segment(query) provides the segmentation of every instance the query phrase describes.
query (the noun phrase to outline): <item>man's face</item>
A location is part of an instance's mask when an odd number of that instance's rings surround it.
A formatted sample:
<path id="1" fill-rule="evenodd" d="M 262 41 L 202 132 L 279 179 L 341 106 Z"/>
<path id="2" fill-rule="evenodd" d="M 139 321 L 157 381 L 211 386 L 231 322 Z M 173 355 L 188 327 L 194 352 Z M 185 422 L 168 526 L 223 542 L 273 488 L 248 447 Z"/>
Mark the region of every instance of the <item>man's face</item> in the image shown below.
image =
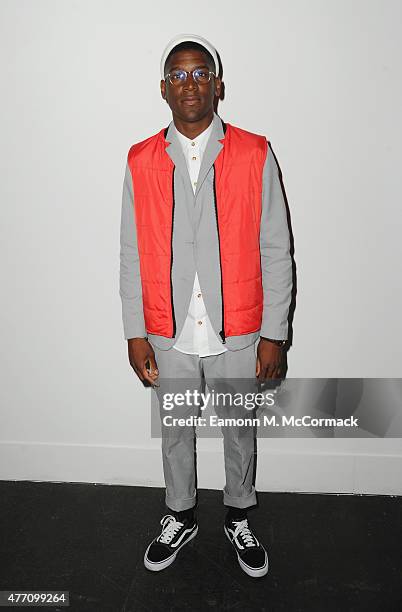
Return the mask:
<path id="1" fill-rule="evenodd" d="M 214 67 L 209 65 L 207 57 L 202 51 L 189 49 L 176 52 L 171 57 L 165 67 L 165 74 L 169 73 L 176 69 L 181 69 L 190 72 L 185 82 L 178 85 L 172 85 L 168 78 L 160 83 L 162 97 L 167 100 L 174 116 L 185 122 L 196 122 L 200 120 L 215 109 L 213 105 L 215 96 L 220 96 L 221 81 L 218 76 L 216 79 L 212 74 L 209 83 L 200 84 L 196 82 L 191 74 L 194 69 L 201 68 L 214 71 Z"/>

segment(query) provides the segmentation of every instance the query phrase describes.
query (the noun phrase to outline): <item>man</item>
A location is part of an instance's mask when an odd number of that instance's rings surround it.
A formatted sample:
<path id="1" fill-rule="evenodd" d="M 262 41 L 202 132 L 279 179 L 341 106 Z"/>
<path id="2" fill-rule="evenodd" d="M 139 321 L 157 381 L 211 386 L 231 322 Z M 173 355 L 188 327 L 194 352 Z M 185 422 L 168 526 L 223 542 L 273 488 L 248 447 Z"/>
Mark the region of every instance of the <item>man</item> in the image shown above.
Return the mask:
<path id="1" fill-rule="evenodd" d="M 124 329 L 130 363 L 140 380 L 153 386 L 161 400 L 167 378 L 190 379 L 213 387 L 216 381 L 231 377 L 258 380 L 281 377 L 282 353 L 288 330 L 287 318 L 291 295 L 292 271 L 286 210 L 275 160 L 265 137 L 246 131 L 224 122 L 213 110 L 222 89 L 216 50 L 208 41 L 198 35 L 181 35 L 169 42 L 162 55 L 160 92 L 172 111 L 172 122 L 153 136 L 133 145 L 129 150 L 124 182 L 121 225 L 120 282 Z M 174 561 L 179 550 L 197 535 L 194 448 L 194 431 L 179 427 L 174 435 L 162 431 L 162 453 L 168 513 L 161 519 L 162 531 L 149 545 L 144 556 L 145 567 L 153 571 L 163 570 Z M 246 510 L 257 503 L 252 479 L 255 455 L 253 438 L 232 428 L 224 433 L 224 452 L 226 479 L 223 495 L 228 510 L 223 529 L 234 548 L 241 568 L 252 577 L 264 576 L 268 570 L 268 553 L 252 531 Z M 251 86 L 245 73 L 238 75 L 245 87 Z M 193 407 L 185 406 L 181 414 L 195 414 Z"/>

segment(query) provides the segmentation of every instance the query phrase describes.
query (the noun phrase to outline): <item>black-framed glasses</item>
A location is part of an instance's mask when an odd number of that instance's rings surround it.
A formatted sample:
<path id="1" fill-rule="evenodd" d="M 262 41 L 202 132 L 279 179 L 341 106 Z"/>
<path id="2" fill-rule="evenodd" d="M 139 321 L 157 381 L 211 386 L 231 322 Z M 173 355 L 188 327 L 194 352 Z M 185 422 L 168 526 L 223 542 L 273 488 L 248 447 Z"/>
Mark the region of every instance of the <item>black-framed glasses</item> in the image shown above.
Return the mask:
<path id="1" fill-rule="evenodd" d="M 180 85 L 186 82 L 190 72 L 181 69 L 177 69 L 165 75 L 165 80 L 168 79 L 170 83 L 174 86 Z M 195 81 L 200 84 L 205 84 L 209 82 L 211 78 L 211 75 L 216 76 L 214 72 L 203 68 L 197 68 L 191 72 L 194 80 Z"/>

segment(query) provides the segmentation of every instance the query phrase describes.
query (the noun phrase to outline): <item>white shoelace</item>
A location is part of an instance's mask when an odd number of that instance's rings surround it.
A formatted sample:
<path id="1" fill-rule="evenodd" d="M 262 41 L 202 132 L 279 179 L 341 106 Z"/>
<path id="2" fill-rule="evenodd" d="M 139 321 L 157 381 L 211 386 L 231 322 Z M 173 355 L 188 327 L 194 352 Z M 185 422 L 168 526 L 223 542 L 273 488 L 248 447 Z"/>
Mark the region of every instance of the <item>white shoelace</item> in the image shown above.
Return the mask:
<path id="1" fill-rule="evenodd" d="M 233 539 L 234 541 L 239 534 L 244 541 L 246 547 L 251 547 L 258 546 L 258 541 L 252 533 L 248 526 L 248 522 L 247 518 L 240 521 L 231 521 L 236 527 L 234 532 Z"/>
<path id="2" fill-rule="evenodd" d="M 158 537 L 158 541 L 167 544 L 169 544 L 180 529 L 184 524 L 176 520 L 174 516 L 170 515 L 165 515 L 160 522 L 163 528 L 161 535 Z"/>

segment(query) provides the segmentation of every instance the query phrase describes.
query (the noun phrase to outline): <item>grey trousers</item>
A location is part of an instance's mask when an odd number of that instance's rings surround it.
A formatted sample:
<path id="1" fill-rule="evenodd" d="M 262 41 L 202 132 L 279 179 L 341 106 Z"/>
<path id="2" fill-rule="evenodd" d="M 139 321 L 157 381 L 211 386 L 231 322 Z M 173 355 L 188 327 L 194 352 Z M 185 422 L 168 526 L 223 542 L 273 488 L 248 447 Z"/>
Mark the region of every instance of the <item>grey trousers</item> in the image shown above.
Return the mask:
<path id="1" fill-rule="evenodd" d="M 255 381 L 256 353 L 257 341 L 251 345 L 242 349 L 204 357 L 183 353 L 173 348 L 161 350 L 151 343 L 153 347 L 158 368 L 160 386 L 152 391 L 156 393 L 159 403 L 160 416 L 167 415 L 162 406 L 164 393 L 198 389 L 199 392 L 204 392 L 206 383 L 208 390 L 217 392 L 224 389 L 225 379 L 242 379 L 239 383 L 244 391 L 244 385 L 250 385 L 249 381 Z M 162 455 L 164 476 L 166 488 L 165 500 L 168 507 L 173 510 L 180 511 L 193 507 L 196 503 L 196 469 L 195 465 L 196 431 L 194 427 L 177 427 L 173 429 L 162 426 Z M 221 427 L 224 444 L 224 458 L 226 482 L 223 491 L 223 504 L 230 506 L 244 508 L 254 505 L 256 501 L 256 492 L 253 484 L 255 457 L 255 438 L 254 427 Z M 193 405 L 184 405 L 179 408 L 180 417 L 199 416 L 201 410 Z M 226 417 L 233 409 L 214 406 L 214 410 L 218 417 Z"/>

